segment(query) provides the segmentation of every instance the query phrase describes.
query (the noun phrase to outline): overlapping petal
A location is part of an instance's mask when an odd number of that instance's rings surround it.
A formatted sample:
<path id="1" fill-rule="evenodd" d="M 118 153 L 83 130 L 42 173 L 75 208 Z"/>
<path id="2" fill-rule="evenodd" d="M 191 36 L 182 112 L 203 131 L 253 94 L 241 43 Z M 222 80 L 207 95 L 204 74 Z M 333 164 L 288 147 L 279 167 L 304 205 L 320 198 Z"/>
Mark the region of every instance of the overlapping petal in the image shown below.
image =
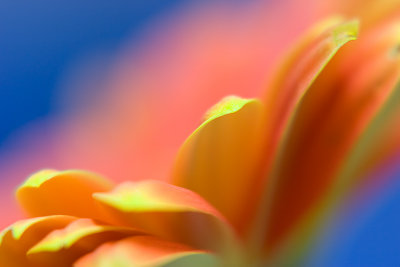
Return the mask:
<path id="1" fill-rule="evenodd" d="M 310 30 L 299 42 L 278 69 L 274 79 L 271 83 L 264 98 L 264 116 L 260 116 L 265 120 L 261 128 L 262 150 L 261 161 L 256 162 L 256 169 L 248 179 L 252 179 L 252 190 L 247 190 L 247 206 L 256 206 L 254 212 L 249 215 L 254 220 L 250 232 L 250 242 L 256 245 L 264 242 L 262 238 L 267 218 L 271 215 L 268 214 L 270 196 L 274 190 L 272 186 L 278 177 L 274 172 L 277 156 L 281 154 L 284 141 L 287 136 L 290 126 L 302 100 L 313 83 L 323 69 L 342 46 L 352 40 L 356 39 L 358 31 L 358 21 L 346 21 L 338 16 L 320 23 Z"/>
<path id="2" fill-rule="evenodd" d="M 275 155 L 280 153 L 275 150 L 282 148 L 281 143 L 287 133 L 301 101 L 320 73 L 332 58 L 343 45 L 357 38 L 358 30 L 358 20 L 346 21 L 342 18 L 338 17 L 333 18 L 323 21 L 312 28 L 297 44 L 278 69 L 277 73 L 274 78 L 265 95 L 266 111 L 268 115 L 267 130 L 266 165 L 268 169 L 269 163 Z"/>
<path id="3" fill-rule="evenodd" d="M 91 267 L 114 266 L 124 267 L 139 266 L 189 266 L 193 267 L 210 266 L 217 266 L 218 261 L 216 257 L 209 253 L 203 251 L 195 250 L 183 245 L 162 240 L 149 236 L 135 236 L 111 243 L 107 243 L 101 246 L 93 252 L 79 259 L 74 265 L 74 267 Z"/>
<path id="4" fill-rule="evenodd" d="M 207 121 L 192 134 L 182 147 L 178 157 L 177 170 L 174 174 L 175 180 L 201 194 L 224 213 L 239 228 L 244 225 L 249 226 L 248 221 L 253 215 L 251 207 L 255 207 L 262 196 L 269 196 L 270 190 L 264 191 L 275 179 L 275 174 L 270 175 L 270 167 L 274 155 L 281 153 L 280 149 L 302 99 L 320 73 L 340 47 L 357 37 L 358 21 L 345 22 L 342 18 L 333 18 L 317 25 L 299 43 L 280 68 L 265 97 L 265 108 L 259 102 L 252 113 L 247 112 L 244 105 L 233 113 L 229 110 L 230 102 L 235 100 L 223 100 L 215 109 L 219 111 L 226 104 L 229 116 L 215 116 L 213 120 Z M 263 198 L 260 213 L 255 215 L 256 224 L 251 234 L 255 235 L 254 239 L 259 239 L 262 234 L 264 208 L 267 204 Z M 265 178 L 271 175 L 272 181 L 265 185 L 261 178 Z M 214 185 L 211 189 L 209 183 Z M 219 159 L 217 165 L 215 159 Z M 230 133 L 224 135 L 220 133 Z M 247 223 L 242 222 L 247 219 Z"/>
<path id="5" fill-rule="evenodd" d="M 400 113 L 400 87 L 398 83 L 388 99 L 380 109 L 378 113 L 373 119 L 357 142 L 353 147 L 350 154 L 347 157 L 337 176 L 339 179 L 344 181 L 348 187 L 352 187 L 354 188 L 365 180 L 360 178 L 372 171 L 381 163 L 383 163 L 398 152 L 400 147 L 400 140 L 398 137 L 400 134 L 400 123 L 399 119 Z"/>
<path id="6" fill-rule="evenodd" d="M 398 25 L 390 23 L 364 34 L 359 41 L 347 46 L 327 67 L 312 86 L 302 102 L 290 129 L 290 133 L 285 143 L 276 168 L 276 174 L 279 179 L 273 187 L 275 194 L 273 198 L 270 216 L 267 243 L 271 246 L 280 240 L 291 231 L 301 228 L 303 238 L 298 240 L 298 245 L 306 243 L 305 239 L 311 239 L 309 230 L 318 228 L 315 223 L 321 220 L 328 210 L 332 211 L 333 199 L 337 199 L 339 193 L 344 200 L 343 194 L 361 173 L 347 173 L 347 178 L 338 173 L 342 165 L 348 158 L 357 141 L 364 132 L 371 128 L 372 121 L 393 96 L 400 72 L 399 60 L 397 51 L 398 43 Z M 362 172 L 363 168 L 358 163 L 353 161 L 358 171 Z M 371 160 L 365 167 L 374 167 Z M 381 152 L 380 159 L 384 156 Z M 297 224 L 298 228 L 292 228 Z M 292 239 L 288 242 L 294 243 Z"/>
<path id="7" fill-rule="evenodd" d="M 105 242 L 122 239 L 122 238 L 140 233 L 131 228 L 105 225 L 100 224 L 90 219 L 79 219 L 72 222 L 63 229 L 55 230 L 50 233 L 44 238 L 30 248 L 27 254 L 28 259 L 39 266 L 64 266 L 66 267 L 71 266 L 74 261 L 85 254 L 90 252 L 100 245 Z"/>
<path id="8" fill-rule="evenodd" d="M 44 217 L 38 217 L 19 221 L 4 230 L 0 235 L 0 266 L 8 267 L 35 266 L 39 267 L 41 265 L 37 265 L 28 259 L 26 255 L 30 248 L 52 231 L 57 229 L 61 229 L 73 221 L 77 219 L 77 218 L 71 216 L 57 215 Z"/>
<path id="9" fill-rule="evenodd" d="M 102 244 L 132 236 L 142 236 L 131 240 L 127 243 L 123 242 L 115 247 L 117 253 L 128 248 L 142 254 L 136 259 L 138 263 L 152 262 L 155 258 L 160 258 L 159 263 L 186 262 L 194 258 L 208 262 L 215 261 L 212 255 L 198 249 L 205 248 L 224 253 L 236 248 L 236 240 L 229 224 L 219 212 L 194 192 L 162 182 L 149 180 L 136 183 L 125 183 L 110 191 L 104 192 L 112 186 L 107 181 L 95 174 L 79 171 L 58 171 L 46 170 L 32 175 L 18 190 L 18 197 L 22 205 L 32 214 L 73 214 L 77 216 L 57 215 L 38 217 L 18 223 L 2 232 L 0 251 L 0 258 L 12 266 L 71 266 L 77 259 L 94 250 Z M 85 259 L 92 261 L 99 255 L 95 253 Z M 46 205 L 43 209 L 34 205 L 39 204 Z M 67 200 L 70 195 L 76 198 L 72 201 Z M 46 201 L 50 202 L 54 199 L 53 205 L 47 205 Z M 180 242 L 178 245 L 164 239 Z M 97 221 L 87 218 L 97 218 L 103 221 Z M 76 203 L 77 199 L 86 203 Z M 181 244 L 193 245 L 193 248 Z M 126 260 L 132 260 L 130 255 Z M 149 253 L 146 258 L 145 250 Z M 56 199 L 56 197 L 67 199 Z"/>
<path id="10" fill-rule="evenodd" d="M 80 171 L 62 171 L 45 170 L 30 177 L 17 191 L 17 199 L 30 216 L 44 216 L 17 223 L 0 234 L 0 260 L 11 266 L 114 266 L 169 266 L 195 264 L 213 266 L 222 263 L 259 263 L 261 259 L 278 266 L 295 265 L 324 220 L 356 185 L 364 181 L 360 178 L 400 148 L 400 123 L 397 119 L 400 114 L 400 87 L 396 86 L 400 72 L 399 40 L 400 24 L 386 21 L 373 29 L 369 24 L 360 42 L 347 45 L 337 53 L 346 43 L 357 38 L 358 22 L 335 18 L 319 24 L 302 39 L 280 67 L 263 100 L 227 97 L 209 111 L 204 121 L 186 141 L 179 152 L 172 178 L 174 185 L 154 180 L 124 183 L 113 189 L 113 185 L 98 175 Z"/>
<path id="11" fill-rule="evenodd" d="M 115 219 L 116 224 L 134 227 L 138 228 L 150 233 L 172 241 L 179 242 L 190 245 L 197 248 L 209 249 L 217 251 L 223 251 L 234 244 L 235 238 L 228 223 L 220 213 L 197 194 L 189 190 L 171 185 L 160 181 L 149 180 L 138 182 L 127 182 L 120 185 L 110 192 L 94 194 L 94 198 L 106 208 L 111 216 Z"/>
<path id="12" fill-rule="evenodd" d="M 237 97 L 227 97 L 210 109 L 204 122 L 199 127 L 186 141 L 181 148 L 178 156 L 174 172 L 174 183 L 197 192 L 212 204 L 227 217 L 232 224 L 239 230 L 245 225 L 244 221 L 249 220 L 248 214 L 250 199 L 245 200 L 252 188 L 254 180 L 255 170 L 259 163 L 261 152 L 263 116 L 263 107 L 261 101 L 254 99 L 244 99 Z"/>
<path id="13" fill-rule="evenodd" d="M 341 169 L 336 175 L 339 179 L 348 181 L 350 185 L 357 185 L 366 174 L 371 171 L 393 154 L 399 148 L 400 142 L 397 138 L 400 130 L 398 116 L 400 114 L 399 95 L 400 55 L 399 51 L 400 39 L 400 21 L 384 23 L 373 29 L 369 34 L 364 43 L 369 43 L 370 47 L 366 45 L 365 50 L 369 49 L 374 51 L 372 55 L 368 54 L 363 56 L 369 59 L 370 63 L 359 71 L 359 76 L 355 78 L 356 83 L 360 83 L 366 87 L 365 94 L 370 95 L 368 99 L 370 103 L 369 108 L 363 115 L 369 118 L 369 121 L 354 145 L 351 148 L 350 152 L 344 160 Z"/>
<path id="14" fill-rule="evenodd" d="M 99 175 L 85 171 L 71 170 L 66 171 L 44 170 L 29 177 L 17 190 L 17 197 L 18 201 L 25 211 L 31 216 L 62 215 L 68 215 L 80 217 L 93 218 L 103 220 L 105 219 L 92 197 L 92 193 L 108 191 L 113 187 L 112 183 Z"/>

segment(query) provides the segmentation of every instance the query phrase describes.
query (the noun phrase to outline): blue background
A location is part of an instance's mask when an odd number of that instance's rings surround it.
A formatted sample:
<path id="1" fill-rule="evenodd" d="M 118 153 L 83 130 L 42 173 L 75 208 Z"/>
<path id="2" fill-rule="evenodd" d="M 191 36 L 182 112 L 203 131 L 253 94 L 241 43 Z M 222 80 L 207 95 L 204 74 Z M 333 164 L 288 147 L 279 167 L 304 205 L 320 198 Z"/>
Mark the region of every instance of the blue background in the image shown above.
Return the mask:
<path id="1" fill-rule="evenodd" d="M 94 49 L 107 47 L 111 49 L 123 43 L 126 38 L 138 37 L 141 29 L 153 18 L 169 11 L 182 4 L 184 0 L 145 0 L 141 1 L 105 0 L 71 0 L 65 1 L 43 0 L 28 1 L 14 0 L 0 0 L 0 145 L 19 127 L 31 121 L 44 116 L 52 112 L 52 103 L 59 79 L 69 65 Z M 321 246 L 315 258 L 311 261 L 309 266 L 318 267 L 393 267 L 400 266 L 399 246 L 400 236 L 400 182 L 397 182 L 383 192 L 375 204 L 361 209 L 356 213 L 346 215 L 333 231 L 338 234 L 326 238 L 325 246 Z"/>
<path id="2" fill-rule="evenodd" d="M 53 97 L 61 76 L 70 64 L 94 50 L 100 48 L 112 49 L 122 43 L 127 38 L 139 36 L 140 31 L 151 19 L 172 9 L 184 1 L 176 0 L 144 0 L 140 1 L 118 0 L 71 0 L 65 1 L 43 0 L 28 1 L 16 0 L 0 0 L 0 146 L 15 129 L 28 122 L 41 117 L 51 112 Z"/>
<path id="3" fill-rule="evenodd" d="M 349 208 L 345 208 L 329 230 L 321 243 L 313 252 L 313 258 L 304 266 L 311 267 L 396 267 L 400 266 L 400 255 L 399 251 L 400 237 L 400 233 L 399 229 L 400 223 L 400 166 L 398 166 L 384 174 L 391 182 L 385 186 L 374 188 L 374 194 L 368 192 L 359 200 Z"/>

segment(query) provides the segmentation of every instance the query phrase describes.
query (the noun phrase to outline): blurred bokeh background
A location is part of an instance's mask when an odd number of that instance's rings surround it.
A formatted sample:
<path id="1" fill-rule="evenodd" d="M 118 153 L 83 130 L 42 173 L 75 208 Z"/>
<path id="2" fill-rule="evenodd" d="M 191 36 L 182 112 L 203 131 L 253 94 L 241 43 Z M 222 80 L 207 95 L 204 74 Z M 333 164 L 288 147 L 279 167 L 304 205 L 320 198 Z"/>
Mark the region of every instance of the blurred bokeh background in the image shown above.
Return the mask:
<path id="1" fill-rule="evenodd" d="M 167 121 L 189 122 L 171 143 L 178 143 L 193 129 L 203 111 L 227 92 L 232 93 L 243 92 L 243 85 L 251 87 L 243 93 L 253 97 L 260 92 L 266 75 L 250 71 L 245 76 L 257 81 L 248 85 L 243 77 L 243 84 L 225 83 L 216 79 L 232 79 L 241 71 L 234 66 L 256 66 L 255 72 L 268 72 L 276 51 L 281 50 L 317 17 L 315 10 L 288 2 L 286 9 L 272 0 L 260 4 L 263 8 L 255 8 L 255 1 L 246 1 L 118 0 L 59 1 L 41 0 L 34 1 L 2 0 L 0 4 L 0 171 L 1 193 L 12 195 L 12 191 L 29 173 L 41 168 L 91 168 L 100 162 L 104 165 L 94 171 L 116 174 L 116 180 L 130 179 L 129 165 L 137 169 L 134 175 L 142 177 L 145 172 L 139 169 L 151 171 L 151 178 L 162 174 L 164 170 L 157 171 L 157 167 L 143 166 L 130 158 L 129 149 L 137 149 L 146 158 L 154 157 L 149 151 L 144 151 L 137 144 L 127 147 L 113 147 L 114 138 L 130 140 L 131 136 L 115 136 L 110 129 L 125 125 L 127 134 L 131 131 L 129 123 L 141 124 L 141 138 L 150 131 L 160 133 L 172 125 L 167 124 L 159 128 L 143 125 L 143 121 L 132 121 L 124 110 L 133 104 L 127 101 L 110 100 L 114 87 L 119 96 L 115 99 L 130 99 L 134 102 L 141 97 L 140 88 L 149 88 L 162 96 L 169 96 L 170 92 L 156 86 L 165 83 L 175 84 L 180 79 L 186 84 L 186 88 L 178 88 L 179 96 L 185 96 L 185 90 L 200 82 L 210 68 L 218 74 L 207 82 L 224 89 L 212 93 L 208 100 L 194 107 L 188 118 L 176 111 L 181 117 Z M 398 247 L 400 239 L 400 182 L 400 170 L 393 164 L 381 171 L 393 181 L 388 185 L 379 187 L 371 199 L 367 188 L 352 200 L 351 204 L 332 225 L 308 266 L 323 267 L 337 267 L 400 266 Z M 12 197 L 2 197 L 0 216 L 4 217 L 15 209 L 15 203 L 9 201 Z M 284 30 L 272 27 L 264 29 L 251 27 L 259 21 L 267 24 L 275 19 L 277 25 L 285 25 Z M 203 57 L 218 55 L 224 58 L 216 62 L 198 61 Z M 181 69 L 186 63 L 199 78 L 192 77 Z M 181 51 L 188 51 L 185 55 L 192 55 L 197 48 L 199 52 L 198 57 L 177 57 Z M 162 77 L 158 77 L 162 70 L 176 67 L 183 72 L 165 72 Z M 164 155 L 154 156 L 155 166 L 158 159 L 168 157 L 175 151 L 171 149 Z M 105 166 L 116 154 L 122 159 L 111 166 Z M 90 137 L 91 131 L 105 133 L 94 141 Z M 92 123 L 94 113 L 108 122 Z M 188 95 L 190 104 L 203 94 Z M 106 117 L 110 114 L 121 114 L 121 122 L 116 122 L 114 116 Z M 158 137 L 153 147 L 161 146 L 163 139 Z M 160 106 L 162 102 L 158 100 L 150 103 L 156 107 Z M 245 53 L 258 60 L 248 61 Z M 185 107 L 186 103 L 179 102 L 174 106 Z M 270 39 L 277 31 L 281 32 L 280 36 Z M 250 42 L 255 45 L 251 51 L 247 49 Z M 149 106 L 146 115 L 153 119 Z M 75 132 L 71 124 L 77 124 L 79 129 Z M 80 142 L 89 141 L 94 142 L 84 146 Z M 123 72 L 126 66 L 135 71 Z M 192 66 L 192 62 L 200 62 L 200 66 Z M 109 156 L 100 155 L 104 150 Z M 141 63 L 130 66 L 136 60 Z M 151 77 L 142 77 L 149 74 L 153 70 Z M 108 108 L 101 109 L 103 102 Z M 105 146 L 96 150 L 100 143 Z M 65 140 L 65 144 L 59 144 L 60 140 Z M 276 10 L 286 11 L 276 14 Z"/>
<path id="2" fill-rule="evenodd" d="M 5 0 L 0 2 L 0 18 L 1 22 L 0 33 L 1 38 L 0 45 L 0 82 L 1 86 L 0 105 L 1 122 L 0 127 L 0 144 L 4 145 L 7 139 L 11 137 L 14 131 L 26 124 L 47 115 L 57 109 L 57 91 L 65 75 L 85 58 L 94 56 L 98 54 L 116 52 L 128 40 L 140 38 L 147 25 L 159 16 L 163 16 L 183 4 L 183 0 L 117 1 L 79 1 L 75 0 L 58 2 L 47 0 L 42 0 L 31 2 Z"/>

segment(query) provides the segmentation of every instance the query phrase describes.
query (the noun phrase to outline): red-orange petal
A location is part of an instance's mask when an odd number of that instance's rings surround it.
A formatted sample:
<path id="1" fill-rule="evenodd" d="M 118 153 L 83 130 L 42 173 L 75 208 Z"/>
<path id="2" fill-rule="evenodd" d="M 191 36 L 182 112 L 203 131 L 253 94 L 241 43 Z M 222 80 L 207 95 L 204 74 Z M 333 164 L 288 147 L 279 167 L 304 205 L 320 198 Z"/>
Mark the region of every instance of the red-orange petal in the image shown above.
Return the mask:
<path id="1" fill-rule="evenodd" d="M 273 247 L 287 237 L 289 233 L 296 230 L 295 226 L 308 218 L 313 222 L 323 214 L 314 210 L 320 203 L 340 186 L 342 192 L 353 182 L 336 179 L 341 166 L 345 162 L 355 143 L 391 96 L 399 77 L 400 71 L 400 58 L 398 54 L 398 46 L 400 29 L 398 25 L 390 24 L 379 27 L 345 48 L 320 75 L 302 102 L 288 136 L 282 147 L 282 152 L 274 173 L 278 178 L 273 188 L 274 195 L 272 201 L 267 239 L 268 247 Z M 353 177 L 347 177 L 354 182 L 360 173 L 353 173 Z"/>
<path id="2" fill-rule="evenodd" d="M 283 179 L 280 175 L 276 173 L 276 166 L 279 162 L 281 155 L 286 149 L 285 145 L 296 115 L 304 99 L 320 74 L 338 51 L 346 44 L 351 41 L 356 39 L 358 34 L 358 20 L 345 21 L 342 17 L 333 17 L 317 24 L 294 46 L 294 50 L 289 53 L 282 65 L 278 68 L 275 76 L 267 90 L 264 99 L 266 114 L 265 139 L 263 161 L 259 172 L 260 182 L 254 187 L 256 192 L 249 192 L 250 197 L 260 190 L 261 200 L 250 231 L 250 243 L 257 247 L 261 247 L 264 242 L 265 228 L 269 220 L 273 219 L 269 211 L 271 205 L 270 201 L 275 193 L 275 183 L 279 182 Z M 305 157 L 300 156 L 301 160 Z"/>
<path id="3" fill-rule="evenodd" d="M 268 117 L 267 124 L 266 166 L 268 172 L 270 164 L 279 152 L 276 151 L 286 134 L 298 107 L 308 90 L 324 68 L 342 46 L 351 41 L 356 39 L 358 34 L 358 21 L 354 20 L 350 21 L 346 21 L 339 17 L 333 17 L 317 24 L 300 40 L 278 69 L 275 78 L 267 89 L 265 97 L 266 113 Z"/>

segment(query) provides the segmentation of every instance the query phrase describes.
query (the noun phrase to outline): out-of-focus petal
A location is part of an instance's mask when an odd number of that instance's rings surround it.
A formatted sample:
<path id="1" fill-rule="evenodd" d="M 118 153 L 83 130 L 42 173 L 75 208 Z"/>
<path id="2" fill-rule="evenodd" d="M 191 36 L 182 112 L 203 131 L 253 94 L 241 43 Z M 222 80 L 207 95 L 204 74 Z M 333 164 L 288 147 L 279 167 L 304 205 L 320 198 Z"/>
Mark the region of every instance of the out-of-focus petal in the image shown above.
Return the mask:
<path id="1" fill-rule="evenodd" d="M 63 229 L 55 230 L 50 233 L 27 252 L 28 259 L 40 266 L 55 266 L 66 267 L 71 266 L 74 261 L 85 254 L 90 252 L 102 244 L 106 242 L 118 240 L 139 233 L 139 232 L 131 228 L 103 225 L 99 224 L 90 219 L 78 219 Z"/>
<path id="2" fill-rule="evenodd" d="M 349 180 L 351 184 L 360 182 L 360 178 L 364 176 L 370 171 L 377 167 L 378 164 L 385 160 L 396 152 L 400 145 L 400 123 L 399 119 L 400 111 L 399 81 L 400 71 L 400 21 L 395 22 L 381 23 L 369 33 L 369 38 L 363 42 L 372 46 L 372 53 L 365 55 L 365 61 L 369 61 L 369 67 L 365 67 L 361 70 L 353 83 L 358 84 L 371 84 L 366 93 L 372 95 L 375 101 L 371 101 L 371 106 L 376 108 L 371 108 L 365 112 L 364 116 L 369 116 L 370 120 L 352 148 L 346 159 L 343 162 L 343 166 L 337 175 L 339 179 Z"/>
<path id="3" fill-rule="evenodd" d="M 185 266 L 189 267 L 193 266 L 217 266 L 217 260 L 213 255 L 202 251 L 195 250 L 183 245 L 166 241 L 150 236 L 135 236 L 112 243 L 108 243 L 104 244 L 91 253 L 78 260 L 73 267 L 91 267 L 114 266 L 125 267 L 138 266 Z"/>
<path id="4" fill-rule="evenodd" d="M 277 68 L 277 72 L 274 77 L 264 97 L 265 109 L 266 116 L 264 153 L 263 158 L 264 160 L 259 173 L 260 180 L 258 185 L 253 190 L 249 192 L 249 196 L 254 195 L 260 195 L 258 211 L 255 215 L 254 222 L 250 236 L 250 243 L 257 247 L 261 246 L 264 242 L 265 225 L 271 216 L 269 210 L 271 197 L 275 192 L 274 185 L 278 177 L 283 180 L 275 170 L 275 166 L 284 150 L 284 144 L 295 116 L 304 97 L 317 78 L 328 63 L 342 46 L 352 40 L 356 40 L 358 33 L 358 21 L 353 20 L 347 21 L 339 17 L 333 17 L 317 24 L 307 33 L 303 36 L 288 55 L 283 61 L 282 65 Z"/>
<path id="5" fill-rule="evenodd" d="M 332 13 L 333 12 L 343 14 L 350 16 L 359 18 L 363 23 L 363 29 L 367 29 L 371 27 L 378 22 L 383 20 L 390 19 L 399 15 L 400 9 L 400 1 L 396 0 L 354 0 L 350 1 L 344 0 L 337 0 L 333 1 L 320 1 L 321 11 Z"/>
<path id="6" fill-rule="evenodd" d="M 95 60 L 95 69 L 88 69 L 77 66 L 73 69 L 78 72 L 78 81 L 74 79 L 66 85 L 65 93 L 74 97 L 61 96 L 60 99 L 77 99 L 67 105 L 70 111 L 62 116 L 55 116 L 14 134 L 7 146 L 2 147 L 0 155 L 0 174 L 10 180 L 10 189 L 34 170 L 47 166 L 62 169 L 76 168 L 92 170 L 118 181 L 126 179 L 138 180 L 146 178 L 167 179 L 176 154 L 181 144 L 199 123 L 199 119 L 206 109 L 228 94 L 235 94 L 245 97 L 257 96 L 263 90 L 272 65 L 290 43 L 315 19 L 316 11 L 313 5 L 306 5 L 296 0 L 283 1 L 196 1 L 195 5 L 189 4 L 150 26 L 143 36 L 132 43 L 125 43 L 112 59 L 100 65 Z M 0 225 L 6 226 L 19 216 L 14 212 L 0 218 Z M 1 210 L 9 209 L 12 202 L 10 194 L 2 194 Z M 286 19 L 292 16 L 296 16 L 295 22 Z M 99 80 L 98 67 L 103 75 Z"/>
<path id="7" fill-rule="evenodd" d="M 244 99 L 236 97 L 226 97 L 207 113 L 206 119 L 186 141 L 181 148 L 178 156 L 174 172 L 174 182 L 178 185 L 197 192 L 221 212 L 237 229 L 243 226 L 242 221 L 250 219 L 245 215 L 251 202 L 247 195 L 253 186 L 256 166 L 258 166 L 261 153 L 262 134 L 261 130 L 263 113 L 263 107 L 259 100 L 251 99 Z"/>
<path id="8" fill-rule="evenodd" d="M 26 180 L 24 184 L 19 187 L 17 191 L 17 198 L 20 204 L 29 215 L 34 216 L 59 215 L 70 215 L 80 217 L 103 219 L 98 207 L 92 197 L 92 193 L 108 191 L 114 186 L 108 180 L 96 174 L 88 172 L 75 170 L 62 171 L 48 170 L 43 170 L 33 175 Z"/>
<path id="9" fill-rule="evenodd" d="M 397 87 L 383 106 L 377 115 L 369 125 L 367 129 L 358 140 L 351 152 L 345 161 L 344 165 L 338 175 L 338 179 L 349 181 L 351 185 L 355 186 L 364 181 L 360 178 L 372 171 L 391 156 L 398 152 L 400 147 L 400 120 L 398 119 L 400 116 L 400 86 L 398 83 Z"/>
<path id="10" fill-rule="evenodd" d="M 233 242 L 231 230 L 222 215 L 198 195 L 189 190 L 158 181 L 147 180 L 139 182 L 127 182 L 120 185 L 111 192 L 94 194 L 94 198 L 106 208 L 119 224 L 136 227 L 144 230 L 148 232 L 172 241 L 181 242 L 197 248 L 213 249 L 214 250 L 225 248 Z"/>
<path id="11" fill-rule="evenodd" d="M 343 194 L 357 177 L 358 172 L 346 177 L 352 180 L 337 179 L 338 172 L 359 139 L 379 112 L 394 94 L 394 90 L 400 73 L 400 63 L 398 54 L 399 34 L 399 25 L 381 25 L 381 26 L 365 35 L 357 42 L 353 43 L 342 50 L 320 75 L 302 102 L 291 128 L 278 164 L 276 173 L 280 178 L 274 186 L 274 196 L 272 202 L 267 239 L 267 243 L 269 247 L 284 239 L 288 233 L 297 229 L 292 226 L 301 226 L 303 239 L 299 238 L 298 243 L 289 241 L 298 245 L 307 243 L 304 238 L 311 239 L 306 229 L 316 229 L 315 222 L 320 221 L 333 204 L 329 202 L 339 194 Z M 300 221 L 309 225 L 304 226 Z M 373 129 L 378 131 L 382 129 Z"/>
<path id="12" fill-rule="evenodd" d="M 0 235 L 0 266 L 5 267 L 38 266 L 28 260 L 26 256 L 27 251 L 34 245 L 41 240 L 50 232 L 64 227 L 76 219 L 77 218 L 71 216 L 55 215 L 56 216 L 40 217 L 19 221 L 4 230 Z"/>
<path id="13" fill-rule="evenodd" d="M 272 82 L 265 95 L 266 111 L 268 115 L 267 128 L 269 138 L 266 149 L 267 159 L 267 168 L 269 167 L 269 163 L 276 154 L 276 150 L 286 134 L 302 99 L 315 80 L 324 68 L 341 47 L 348 42 L 357 38 L 358 32 L 358 21 L 345 21 L 339 17 L 335 17 L 318 23 L 294 46 L 294 50 L 290 53 L 279 68 Z"/>

